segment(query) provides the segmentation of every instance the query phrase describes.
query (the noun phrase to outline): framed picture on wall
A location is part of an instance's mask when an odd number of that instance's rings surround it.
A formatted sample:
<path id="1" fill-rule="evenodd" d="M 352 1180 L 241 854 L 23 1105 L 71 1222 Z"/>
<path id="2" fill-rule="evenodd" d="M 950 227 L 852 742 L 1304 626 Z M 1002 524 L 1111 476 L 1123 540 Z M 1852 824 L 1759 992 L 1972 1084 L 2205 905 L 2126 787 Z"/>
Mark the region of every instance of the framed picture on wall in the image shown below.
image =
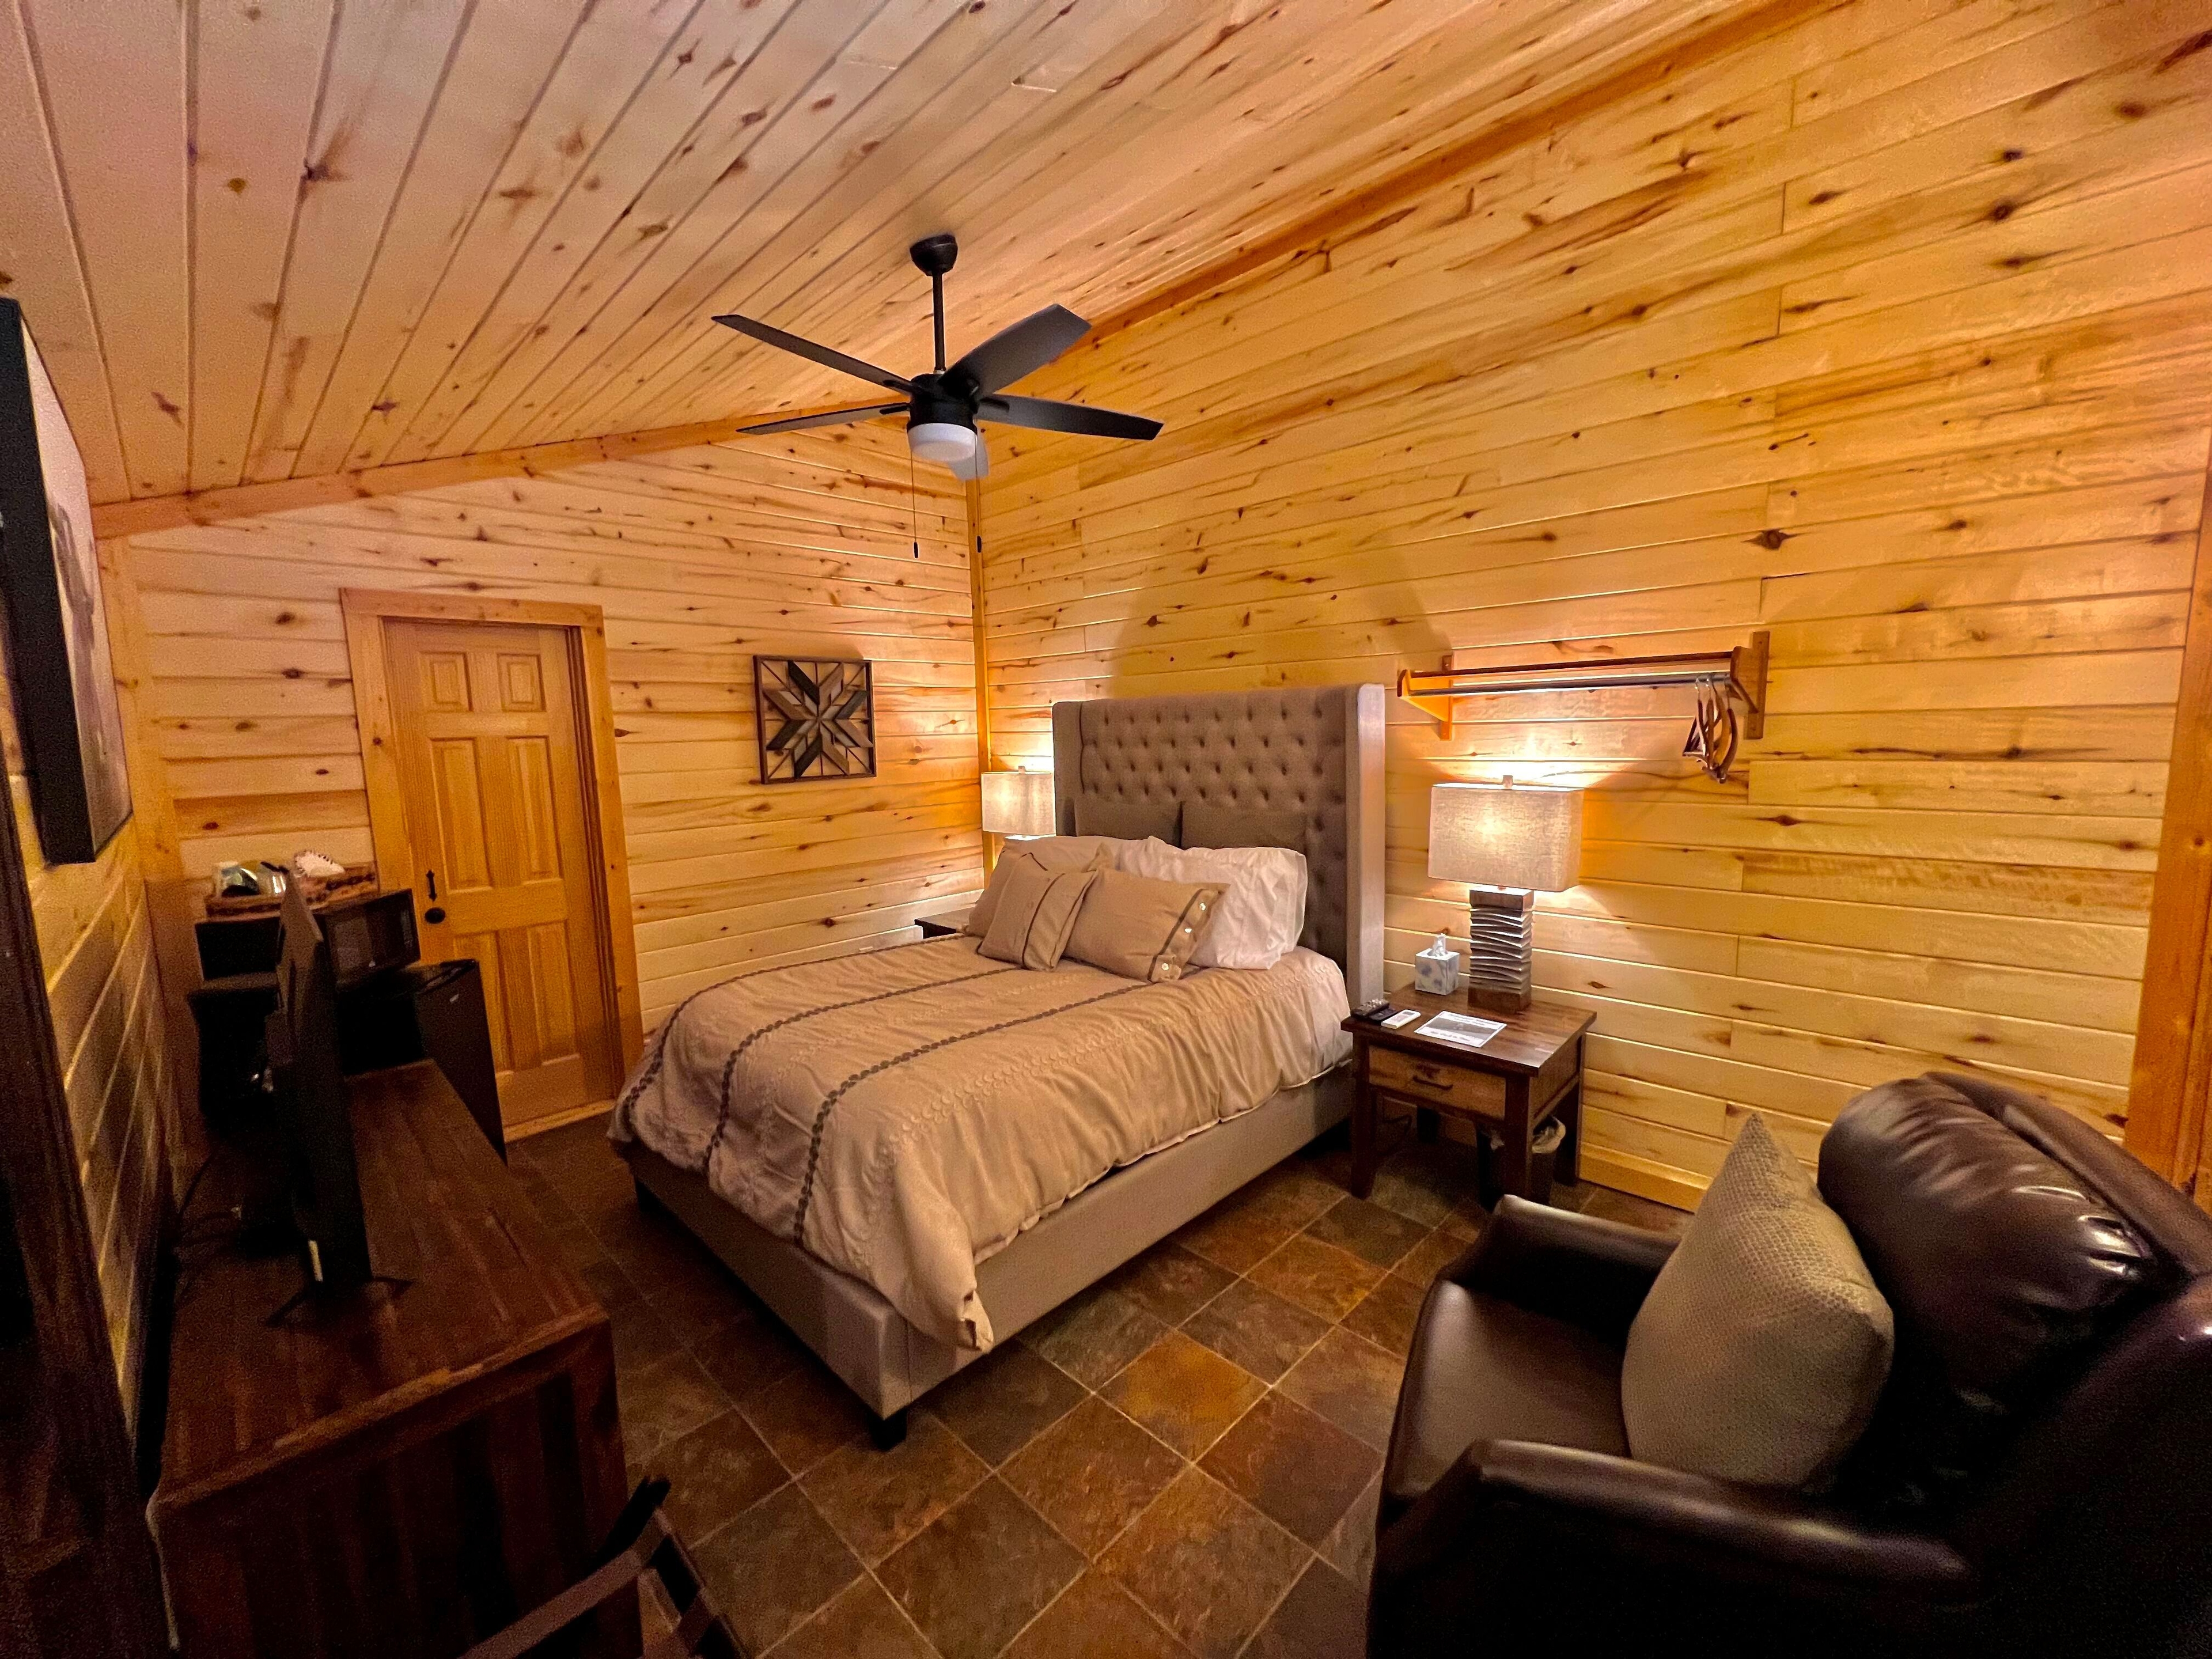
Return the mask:
<path id="1" fill-rule="evenodd" d="M 25 750 L 41 848 L 48 863 L 91 862 L 131 813 L 130 788 L 100 581 L 91 512 L 82 460 L 18 303 L 0 297 L 0 605 L 4 605 L 18 725 Z"/>
<path id="2" fill-rule="evenodd" d="M 856 660 L 755 658 L 757 722 L 763 782 L 780 783 L 876 775 L 876 753 L 871 664 Z"/>

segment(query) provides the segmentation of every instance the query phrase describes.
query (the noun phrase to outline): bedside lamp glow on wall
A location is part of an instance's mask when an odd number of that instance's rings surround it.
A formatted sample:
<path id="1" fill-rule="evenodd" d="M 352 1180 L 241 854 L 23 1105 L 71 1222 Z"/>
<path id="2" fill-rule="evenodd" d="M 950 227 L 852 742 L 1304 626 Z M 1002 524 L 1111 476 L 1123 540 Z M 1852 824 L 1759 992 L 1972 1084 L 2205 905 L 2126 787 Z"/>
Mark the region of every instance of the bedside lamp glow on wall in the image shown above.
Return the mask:
<path id="1" fill-rule="evenodd" d="M 1470 1005 L 1503 1012 L 1518 1012 L 1530 1006 L 1533 896 L 1535 891 L 1561 891 L 1577 884 L 1582 840 L 1583 791 L 1515 783 L 1510 777 L 1499 783 L 1445 783 L 1431 787 L 1428 872 L 1432 878 L 1469 883 L 1469 953 L 1466 981 Z"/>
<path id="2" fill-rule="evenodd" d="M 1050 771 L 988 771 L 981 774 L 981 830 L 987 833 L 1012 837 L 1049 836 L 1054 833 L 1054 774 Z"/>

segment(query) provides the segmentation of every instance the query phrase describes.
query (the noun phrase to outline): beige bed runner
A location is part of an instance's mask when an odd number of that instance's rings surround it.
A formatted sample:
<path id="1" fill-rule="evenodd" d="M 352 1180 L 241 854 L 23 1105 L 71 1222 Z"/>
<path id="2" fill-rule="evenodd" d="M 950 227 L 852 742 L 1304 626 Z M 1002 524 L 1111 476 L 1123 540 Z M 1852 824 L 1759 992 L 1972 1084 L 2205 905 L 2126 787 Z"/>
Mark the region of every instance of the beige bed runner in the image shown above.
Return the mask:
<path id="1" fill-rule="evenodd" d="M 657 1032 L 617 1105 L 611 1133 L 636 1139 L 678 1167 L 704 1172 L 714 1191 L 754 1221 L 873 1286 L 917 1328 L 951 1344 L 988 1349 L 994 1334 L 976 1294 L 975 1267 L 1039 1218 L 1111 1170 L 1254 1107 L 1338 1063 L 1350 1047 L 1336 1027 L 1347 1007 L 1342 974 L 1330 960 L 1301 949 L 1267 972 L 1212 969 L 1161 985 L 1131 981 L 1071 962 L 1048 972 L 1027 971 L 977 956 L 974 939 L 957 937 L 758 972 L 693 996 Z"/>

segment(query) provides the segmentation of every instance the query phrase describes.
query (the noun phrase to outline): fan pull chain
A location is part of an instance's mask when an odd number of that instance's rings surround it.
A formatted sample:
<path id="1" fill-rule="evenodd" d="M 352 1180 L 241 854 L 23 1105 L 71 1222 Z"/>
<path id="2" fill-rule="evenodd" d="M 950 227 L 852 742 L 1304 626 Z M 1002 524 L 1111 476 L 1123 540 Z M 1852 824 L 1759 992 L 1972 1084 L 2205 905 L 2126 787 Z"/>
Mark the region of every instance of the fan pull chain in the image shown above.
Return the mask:
<path id="1" fill-rule="evenodd" d="M 920 556 L 918 532 L 918 486 L 916 481 L 915 456 L 909 447 L 909 488 L 910 531 L 913 539 L 913 556 L 918 562 Z"/>

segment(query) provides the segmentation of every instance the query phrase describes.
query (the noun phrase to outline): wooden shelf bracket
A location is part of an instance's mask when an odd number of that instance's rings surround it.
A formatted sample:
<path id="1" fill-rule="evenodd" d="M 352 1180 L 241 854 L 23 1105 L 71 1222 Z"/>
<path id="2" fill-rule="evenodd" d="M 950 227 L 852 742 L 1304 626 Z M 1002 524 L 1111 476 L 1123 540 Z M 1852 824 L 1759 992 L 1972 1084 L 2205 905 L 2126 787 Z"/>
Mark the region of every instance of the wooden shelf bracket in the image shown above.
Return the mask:
<path id="1" fill-rule="evenodd" d="M 1698 707 L 1684 755 L 1695 758 L 1717 779 L 1725 779 L 1734 761 L 1739 737 L 1760 738 L 1764 733 L 1770 636 L 1766 630 L 1753 632 L 1747 644 L 1723 651 L 1620 659 L 1603 662 L 1561 662 L 1491 667 L 1400 671 L 1398 695 L 1435 718 L 1443 738 L 1453 736 L 1455 700 L 1468 696 L 1635 687 L 1690 686 L 1698 692 Z"/>

